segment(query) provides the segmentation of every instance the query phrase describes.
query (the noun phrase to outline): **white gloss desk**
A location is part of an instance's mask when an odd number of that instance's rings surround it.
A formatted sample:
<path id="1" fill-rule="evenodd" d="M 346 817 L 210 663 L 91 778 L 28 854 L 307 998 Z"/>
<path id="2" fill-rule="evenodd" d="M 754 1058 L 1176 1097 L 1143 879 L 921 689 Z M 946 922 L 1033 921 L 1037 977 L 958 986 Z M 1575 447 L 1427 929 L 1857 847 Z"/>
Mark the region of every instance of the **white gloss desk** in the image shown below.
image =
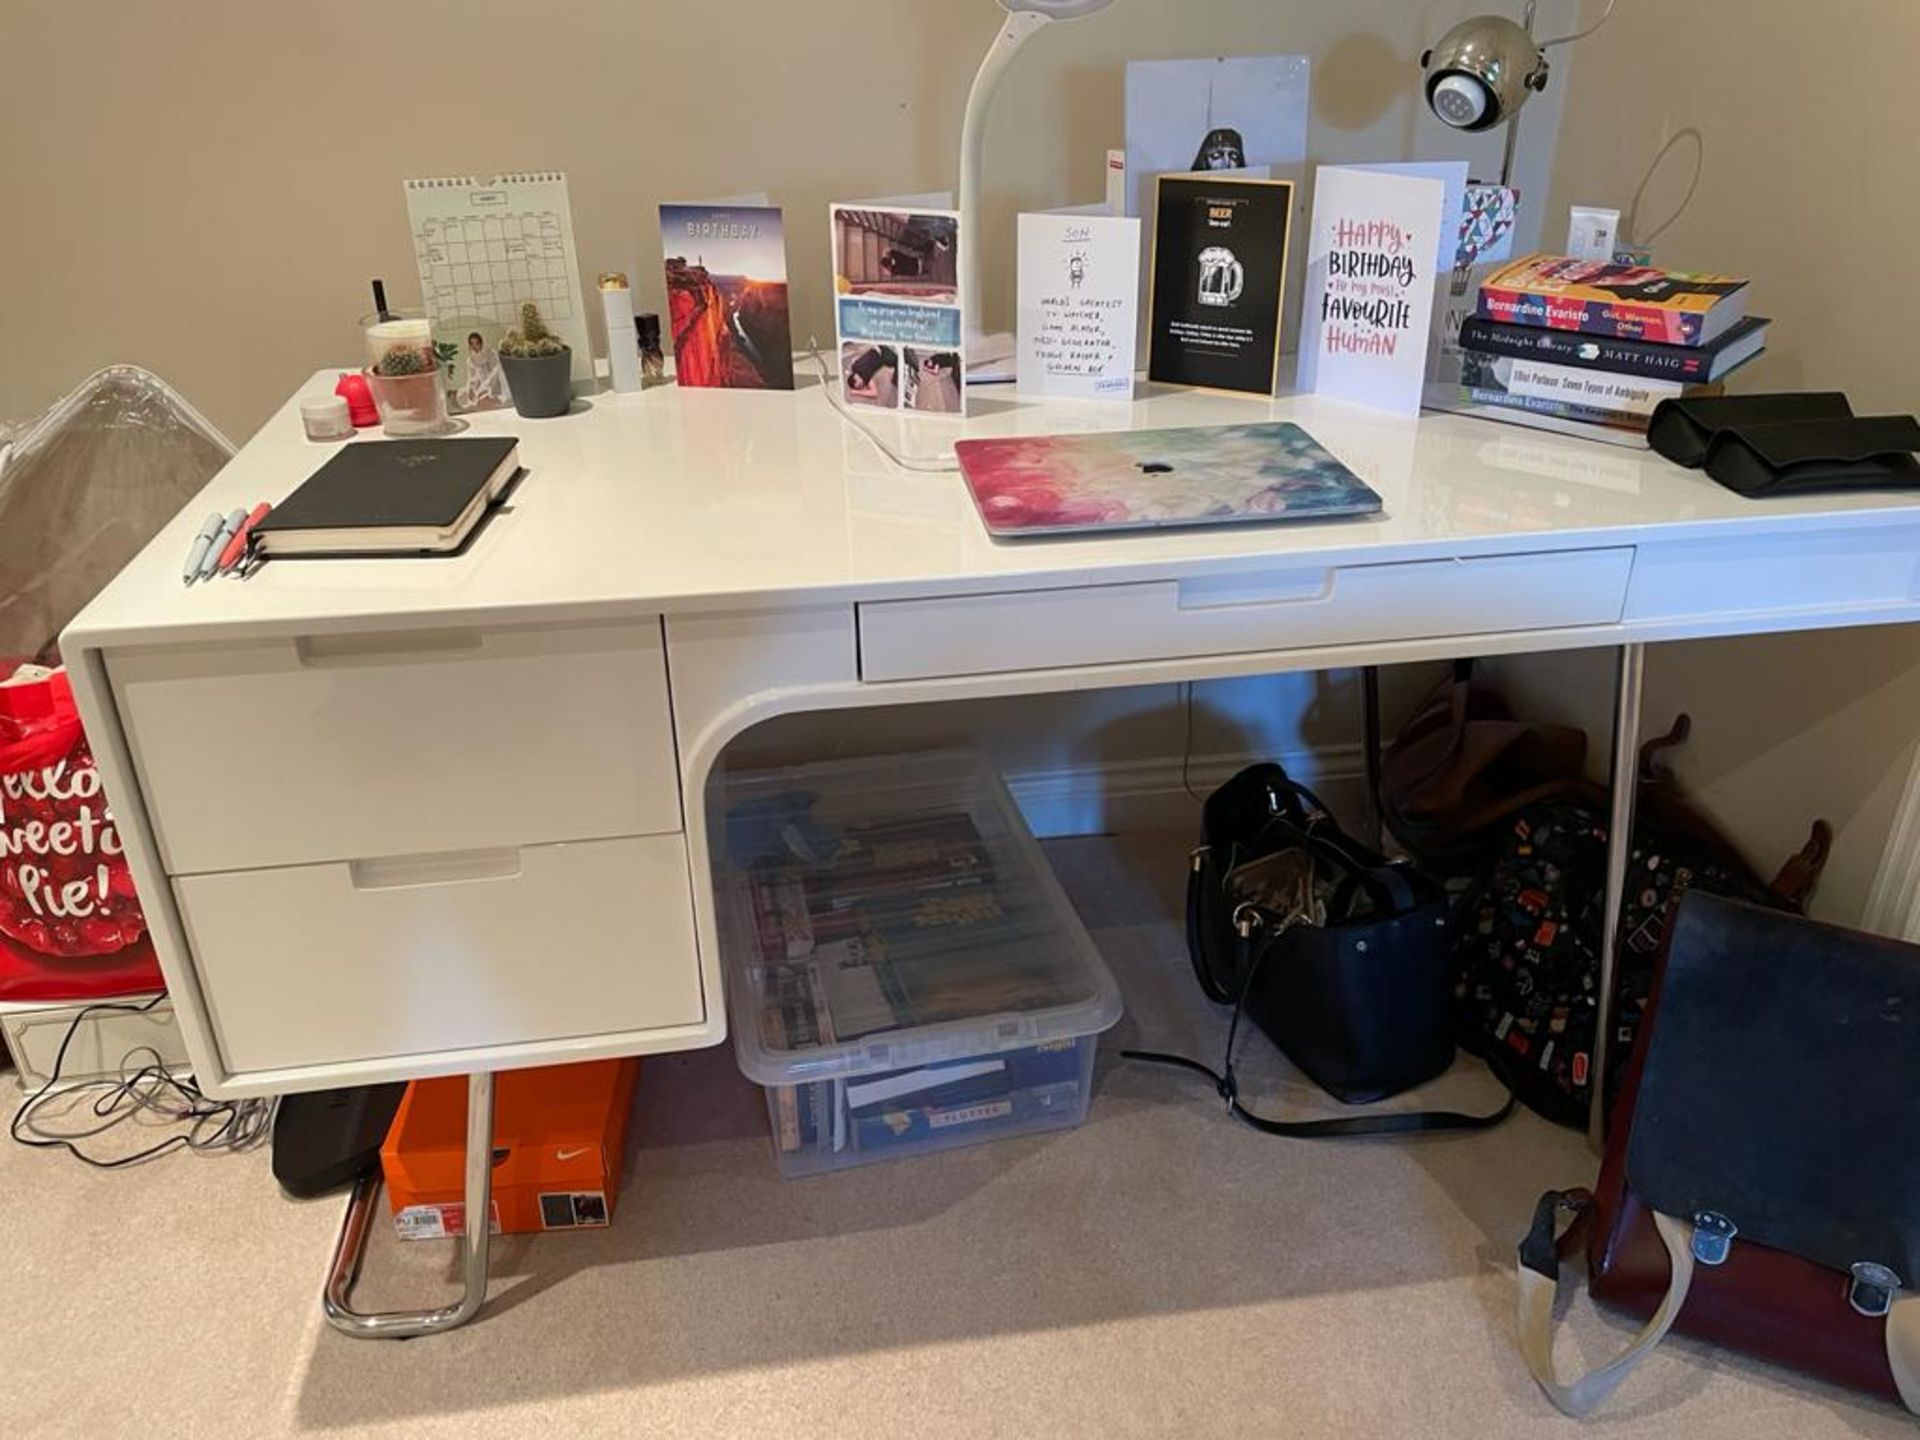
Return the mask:
<path id="1" fill-rule="evenodd" d="M 179 567 L 204 513 L 285 498 L 331 451 L 304 439 L 293 399 L 64 633 L 63 647 L 200 1083 L 219 1096 L 257 1095 L 450 1073 L 470 1074 L 469 1124 L 491 1128 L 491 1074 L 499 1069 L 709 1046 L 726 1035 L 703 794 L 729 741 L 760 720 L 790 712 L 1585 647 L 1620 647 L 1614 773 L 1632 775 L 1643 645 L 1660 640 L 1920 620 L 1920 498 L 1882 494 L 1750 502 L 1651 455 L 1451 415 L 1399 420 L 1301 396 L 1271 401 L 1149 390 L 1132 406 L 1030 403 L 996 389 L 968 423 L 924 421 L 893 443 L 948 457 L 952 436 L 1298 420 L 1385 498 L 1372 519 L 1088 539 L 992 541 L 955 474 L 903 469 L 805 383 L 796 393 L 655 390 L 593 397 L 586 412 L 541 422 L 501 412 L 472 419 L 472 434 L 518 434 L 526 475 L 504 510 L 458 558 L 272 562 L 251 579 L 182 587 Z M 486 1226 L 467 1238 L 467 1296 L 443 1311 L 360 1317 L 346 1303 L 374 1198 L 356 1195 L 327 1292 L 330 1318 L 354 1334 L 412 1334 L 461 1322 L 485 1297 Z M 486 1214 L 487 1146 L 471 1146 L 468 1214 Z M 1631 785 L 1615 787 L 1615 835 L 1629 830 Z M 1625 847 L 1616 847 L 1609 915 L 1618 915 Z"/>

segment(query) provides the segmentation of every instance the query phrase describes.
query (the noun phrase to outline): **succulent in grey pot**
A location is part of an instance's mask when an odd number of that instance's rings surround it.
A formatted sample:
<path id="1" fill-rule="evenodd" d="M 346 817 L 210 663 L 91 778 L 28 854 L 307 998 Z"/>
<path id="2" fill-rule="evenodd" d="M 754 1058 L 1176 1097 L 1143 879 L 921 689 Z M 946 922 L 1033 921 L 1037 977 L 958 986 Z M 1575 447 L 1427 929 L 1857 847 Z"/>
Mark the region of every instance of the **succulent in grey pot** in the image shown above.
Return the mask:
<path id="1" fill-rule="evenodd" d="M 497 349 L 517 413 L 528 418 L 549 418 L 567 414 L 571 401 L 571 349 L 548 329 L 535 302 L 525 302 L 520 309 L 520 326 L 503 337 Z"/>

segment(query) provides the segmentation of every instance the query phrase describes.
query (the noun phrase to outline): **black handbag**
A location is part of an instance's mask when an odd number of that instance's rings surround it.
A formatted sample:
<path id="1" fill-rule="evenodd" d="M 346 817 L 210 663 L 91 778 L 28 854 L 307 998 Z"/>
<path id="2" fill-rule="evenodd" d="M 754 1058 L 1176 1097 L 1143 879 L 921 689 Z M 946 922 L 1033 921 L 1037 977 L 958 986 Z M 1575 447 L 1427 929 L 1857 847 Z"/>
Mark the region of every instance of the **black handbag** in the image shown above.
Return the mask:
<path id="1" fill-rule="evenodd" d="M 1221 1072 L 1182 1056 L 1128 1050 L 1128 1058 L 1178 1066 L 1210 1078 L 1236 1117 L 1267 1133 L 1304 1138 L 1483 1128 L 1506 1118 L 1514 1102 L 1489 1115 L 1417 1112 L 1311 1121 L 1281 1121 L 1253 1114 L 1240 1104 L 1231 1060 L 1242 1015 L 1252 1019 L 1296 1066 L 1337 1099 L 1356 1105 L 1384 1099 L 1438 1076 L 1455 1058 L 1452 1034 L 1453 982 L 1446 895 L 1438 882 L 1408 864 L 1390 862 L 1344 832 L 1316 796 L 1271 764 L 1250 767 L 1218 790 L 1204 805 L 1202 838 L 1192 855 L 1187 904 L 1187 946 L 1196 977 L 1209 999 L 1234 1006 Z"/>

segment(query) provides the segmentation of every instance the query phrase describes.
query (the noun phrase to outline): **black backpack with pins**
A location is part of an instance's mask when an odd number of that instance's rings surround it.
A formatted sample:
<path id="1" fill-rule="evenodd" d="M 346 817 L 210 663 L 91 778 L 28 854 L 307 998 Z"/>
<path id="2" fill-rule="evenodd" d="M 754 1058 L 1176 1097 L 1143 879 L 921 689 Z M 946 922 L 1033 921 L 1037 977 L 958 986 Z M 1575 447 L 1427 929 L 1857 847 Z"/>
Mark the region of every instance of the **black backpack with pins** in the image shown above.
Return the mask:
<path id="1" fill-rule="evenodd" d="M 1509 821 L 1496 850 L 1455 905 L 1452 930 L 1457 981 L 1456 1037 L 1463 1048 L 1485 1059 L 1522 1103 L 1554 1122 L 1583 1129 L 1589 1117 L 1605 908 L 1609 798 L 1598 787 L 1528 805 Z M 1687 738 L 1692 723 L 1683 713 L 1669 732 L 1643 746 L 1609 1035 L 1607 1102 L 1610 1108 L 1641 1025 L 1677 900 L 1690 890 L 1799 914 L 1823 867 L 1833 838 L 1826 822 L 1816 822 L 1806 845 L 1770 883 L 1763 880 L 1713 823 L 1688 803 L 1658 757 Z"/>

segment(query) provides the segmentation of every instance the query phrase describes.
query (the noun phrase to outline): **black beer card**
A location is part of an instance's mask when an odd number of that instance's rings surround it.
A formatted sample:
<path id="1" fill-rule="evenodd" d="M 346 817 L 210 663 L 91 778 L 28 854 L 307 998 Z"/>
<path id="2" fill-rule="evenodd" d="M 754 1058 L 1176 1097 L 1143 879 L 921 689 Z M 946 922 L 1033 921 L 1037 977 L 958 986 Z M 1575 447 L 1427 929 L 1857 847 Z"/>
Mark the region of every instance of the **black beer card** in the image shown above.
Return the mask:
<path id="1" fill-rule="evenodd" d="M 1293 187 L 1291 182 L 1196 174 L 1159 177 L 1151 290 L 1148 375 L 1156 382 L 1270 396 L 1276 388 Z"/>

